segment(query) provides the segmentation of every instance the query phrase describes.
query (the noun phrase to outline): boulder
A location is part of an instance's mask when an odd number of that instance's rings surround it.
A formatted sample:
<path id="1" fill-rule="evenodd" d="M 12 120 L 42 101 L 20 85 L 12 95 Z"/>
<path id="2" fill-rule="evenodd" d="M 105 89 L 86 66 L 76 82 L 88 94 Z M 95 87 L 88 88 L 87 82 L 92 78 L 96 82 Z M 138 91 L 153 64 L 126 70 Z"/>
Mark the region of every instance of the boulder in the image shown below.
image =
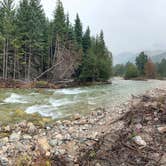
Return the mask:
<path id="1" fill-rule="evenodd" d="M 159 133 L 164 134 L 162 133 L 166 133 L 166 126 L 160 126 L 162 127 L 158 127 L 158 129 Z"/>
<path id="2" fill-rule="evenodd" d="M 36 131 L 37 130 L 33 123 L 28 123 L 27 125 L 29 129 L 28 130 L 29 135 L 30 134 L 34 134 Z"/>
<path id="3" fill-rule="evenodd" d="M 142 146 L 146 146 L 147 144 L 142 138 L 141 136 L 135 136 L 134 138 L 133 136 L 133 140 L 137 145 Z"/>
<path id="4" fill-rule="evenodd" d="M 3 166 L 8 166 L 9 162 L 7 158 L 2 156 L 0 156 L 0 165 Z"/>
<path id="5" fill-rule="evenodd" d="M 10 136 L 10 141 L 19 141 L 20 139 L 21 132 L 20 134 L 20 132 L 16 133 L 14 131 Z"/>

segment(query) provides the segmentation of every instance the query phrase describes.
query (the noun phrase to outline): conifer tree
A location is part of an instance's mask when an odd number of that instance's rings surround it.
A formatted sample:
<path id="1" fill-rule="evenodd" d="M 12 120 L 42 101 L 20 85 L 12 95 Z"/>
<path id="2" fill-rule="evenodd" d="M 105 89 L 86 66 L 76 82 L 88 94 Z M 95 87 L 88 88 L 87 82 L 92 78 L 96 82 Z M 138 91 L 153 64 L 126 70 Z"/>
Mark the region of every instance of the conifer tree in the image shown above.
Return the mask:
<path id="1" fill-rule="evenodd" d="M 82 48 L 82 36 L 83 32 L 82 28 L 82 24 L 80 20 L 79 16 L 77 13 L 76 18 L 74 28 L 76 40 L 78 47 L 78 48 Z"/>
<path id="2" fill-rule="evenodd" d="M 83 47 L 83 51 L 85 55 L 87 55 L 89 48 L 90 50 L 91 44 L 90 32 L 90 28 L 88 27 L 85 32 L 83 36 L 82 43 Z"/>
<path id="3" fill-rule="evenodd" d="M 54 35 L 53 33 L 54 37 L 56 41 L 57 36 L 62 42 L 64 42 L 67 28 L 66 25 L 66 17 L 64 11 L 63 5 L 61 1 L 59 0 L 57 2 L 57 4 L 56 9 L 54 14 L 53 29 Z"/>

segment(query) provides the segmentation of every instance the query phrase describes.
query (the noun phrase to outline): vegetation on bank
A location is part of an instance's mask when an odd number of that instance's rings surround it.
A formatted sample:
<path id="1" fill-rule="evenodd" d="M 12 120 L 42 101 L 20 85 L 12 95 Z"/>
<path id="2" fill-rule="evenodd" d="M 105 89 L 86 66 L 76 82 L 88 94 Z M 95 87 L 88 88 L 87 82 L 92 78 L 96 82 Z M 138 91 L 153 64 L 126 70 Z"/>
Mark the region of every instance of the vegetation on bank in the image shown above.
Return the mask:
<path id="1" fill-rule="evenodd" d="M 164 59 L 159 63 L 153 63 L 153 61 L 143 52 L 141 52 L 136 58 L 135 63 L 136 64 L 129 62 L 126 65 L 122 64 L 116 64 L 118 65 L 114 66 L 113 71 L 114 76 L 120 76 L 125 78 L 126 79 L 160 79 L 164 79 L 166 76 L 166 59 Z"/>
<path id="2" fill-rule="evenodd" d="M 43 8 L 39 0 L 22 0 L 16 8 L 14 5 L 14 0 L 2 0 L 0 3 L 0 66 L 0 76 L 4 79 L 19 79 L 27 81 L 38 80 L 45 80 L 54 82 L 69 79 L 73 79 L 86 82 L 87 81 L 104 81 L 109 79 L 111 75 L 112 61 L 112 56 L 105 44 L 103 31 L 95 37 L 91 37 L 90 29 L 88 26 L 85 32 L 78 14 L 77 15 L 74 24 L 70 23 L 69 14 L 65 14 L 62 2 L 58 0 L 54 14 L 53 21 L 46 18 Z"/>

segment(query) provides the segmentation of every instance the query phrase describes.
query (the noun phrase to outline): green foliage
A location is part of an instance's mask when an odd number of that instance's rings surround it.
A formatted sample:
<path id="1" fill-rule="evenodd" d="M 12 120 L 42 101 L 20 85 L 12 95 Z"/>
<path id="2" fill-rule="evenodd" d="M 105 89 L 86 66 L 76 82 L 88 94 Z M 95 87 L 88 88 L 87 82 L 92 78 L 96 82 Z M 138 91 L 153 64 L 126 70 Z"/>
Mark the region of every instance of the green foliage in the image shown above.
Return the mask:
<path id="1" fill-rule="evenodd" d="M 24 0 L 20 1 L 18 7 L 14 9 L 14 0 L 2 0 L 0 4 L 0 66 L 1 64 L 0 73 L 5 79 L 10 78 L 26 80 L 34 80 L 42 75 L 42 79 L 53 79 L 56 81 L 53 77 L 57 75 L 54 65 L 58 63 L 58 59 L 66 58 L 63 63 L 63 67 L 60 66 L 62 73 L 72 70 L 74 78 L 83 81 L 104 81 L 109 79 L 112 73 L 112 56 L 105 44 L 103 31 L 95 38 L 91 37 L 89 26 L 84 33 L 83 30 L 83 26 L 77 13 L 74 25 L 70 22 L 69 14 L 65 14 L 62 2 L 58 0 L 54 14 L 54 18 L 51 21 L 46 18 L 43 8 L 39 0 Z M 38 86 L 44 86 L 46 82 L 38 82 Z M 75 69 L 68 69 L 68 67 L 72 67 Z"/>
<path id="2" fill-rule="evenodd" d="M 133 64 L 131 63 L 127 63 L 126 66 L 125 79 L 129 79 L 134 78 L 138 76 L 138 71 L 137 67 Z"/>
<path id="3" fill-rule="evenodd" d="M 64 41 L 66 36 L 65 36 L 67 29 L 67 24 L 69 24 L 68 22 L 66 25 L 66 19 L 63 6 L 62 2 L 59 0 L 57 0 L 57 4 L 56 9 L 54 14 L 53 29 L 53 33 L 54 31 L 53 35 L 54 35 L 53 37 L 57 38 L 58 36 L 58 39 Z"/>
<path id="4" fill-rule="evenodd" d="M 112 56 L 105 46 L 105 44 L 103 43 L 104 39 L 103 38 L 92 38 L 91 41 L 91 46 L 88 52 L 88 55 L 83 57 L 83 63 L 81 67 L 81 70 L 79 78 L 82 81 L 104 81 L 108 80 L 111 76 L 112 72 Z"/>
<path id="5" fill-rule="evenodd" d="M 142 52 L 140 54 L 136 59 L 136 64 L 140 75 L 143 76 L 145 75 L 145 65 L 148 61 L 148 56 L 144 54 L 146 53 Z"/>
<path id="6" fill-rule="evenodd" d="M 80 20 L 79 16 L 77 13 L 74 27 L 75 35 L 78 47 L 81 48 L 82 48 L 82 34 L 83 36 L 82 24 Z"/>
<path id="7" fill-rule="evenodd" d="M 90 50 L 91 45 L 91 41 L 90 32 L 90 28 L 88 27 L 85 33 L 84 33 L 82 41 L 83 49 L 84 54 L 87 55 L 89 48 Z"/>
<path id="8" fill-rule="evenodd" d="M 113 71 L 113 75 L 116 76 L 124 76 L 125 72 L 125 66 L 122 64 L 116 64 L 118 65 L 114 66 Z"/>
<path id="9" fill-rule="evenodd" d="M 162 77 L 166 77 L 166 59 L 164 59 L 159 63 L 157 65 L 157 73 Z"/>

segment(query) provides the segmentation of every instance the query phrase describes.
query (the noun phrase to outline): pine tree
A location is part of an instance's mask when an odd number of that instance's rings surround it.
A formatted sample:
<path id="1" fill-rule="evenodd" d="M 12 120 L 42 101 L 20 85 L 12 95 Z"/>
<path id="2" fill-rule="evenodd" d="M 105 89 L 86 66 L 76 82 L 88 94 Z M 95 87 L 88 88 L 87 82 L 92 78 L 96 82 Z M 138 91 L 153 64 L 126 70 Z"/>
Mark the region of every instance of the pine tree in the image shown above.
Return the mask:
<path id="1" fill-rule="evenodd" d="M 82 28 L 82 24 L 80 20 L 79 16 L 77 13 L 76 18 L 74 28 L 76 40 L 78 47 L 78 48 L 82 48 L 82 36 L 83 32 Z"/>
<path id="2" fill-rule="evenodd" d="M 15 12 L 13 2 L 13 0 L 4 0 L 1 2 L 3 13 L 4 11 L 3 24 L 2 23 L 3 35 L 2 33 L 4 41 L 3 52 L 3 78 L 6 79 L 8 78 L 9 70 L 9 53 L 11 45 L 12 37 L 13 39 L 14 25 L 14 20 Z"/>
<path id="3" fill-rule="evenodd" d="M 136 64 L 139 71 L 139 73 L 141 76 L 145 75 L 145 64 L 146 64 L 148 60 L 148 56 L 143 52 L 142 51 L 136 59 Z"/>
<path id="4" fill-rule="evenodd" d="M 64 11 L 63 5 L 61 1 L 59 0 L 57 2 L 57 4 L 56 9 L 54 14 L 53 29 L 54 34 L 53 35 L 55 36 L 53 36 L 56 41 L 56 38 L 61 41 L 64 42 L 66 35 L 66 29 L 67 31 L 66 22 L 66 17 Z"/>
<path id="5" fill-rule="evenodd" d="M 84 35 L 83 36 L 82 43 L 83 47 L 83 51 L 85 55 L 87 55 L 89 48 L 90 50 L 91 45 L 91 41 L 90 32 L 90 28 L 88 27 Z"/>

